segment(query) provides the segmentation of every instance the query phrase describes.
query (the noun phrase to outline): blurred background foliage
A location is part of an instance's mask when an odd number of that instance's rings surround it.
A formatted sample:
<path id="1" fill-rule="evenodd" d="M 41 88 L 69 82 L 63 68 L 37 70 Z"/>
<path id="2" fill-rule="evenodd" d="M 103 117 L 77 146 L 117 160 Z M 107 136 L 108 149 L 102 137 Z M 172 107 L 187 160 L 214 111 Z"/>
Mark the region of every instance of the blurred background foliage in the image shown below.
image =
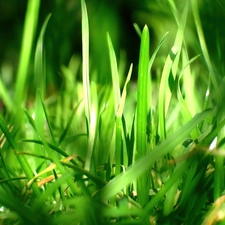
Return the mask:
<path id="1" fill-rule="evenodd" d="M 106 37 L 106 31 L 110 34 L 120 66 L 124 69 L 126 75 L 129 63 L 134 63 L 134 72 L 132 76 L 135 80 L 136 75 L 139 53 L 140 40 L 132 24 L 137 23 L 141 28 L 147 23 L 150 29 L 151 41 L 151 47 L 150 52 L 154 51 L 155 47 L 164 34 L 168 31 L 170 32 L 167 39 L 159 53 L 153 69 L 157 67 L 157 61 L 163 60 L 161 56 L 166 55 L 173 44 L 174 40 L 174 36 L 177 28 L 175 20 L 169 7 L 168 1 L 164 0 L 90 0 L 86 0 L 88 10 L 90 30 L 90 43 L 91 71 L 94 71 L 92 77 L 93 80 L 104 83 L 110 82 L 110 70 Z M 49 22 L 46 35 L 46 48 L 47 76 L 49 87 L 56 88 L 60 86 L 62 80 L 60 67 L 63 65 L 68 65 L 70 60 L 73 55 L 81 58 L 81 13 L 79 0 L 49 0 L 41 2 L 38 27 L 39 32 L 44 20 L 49 13 L 53 13 Z M 0 0 L 0 62 L 1 76 L 6 86 L 12 88 L 15 77 L 18 62 L 24 19 L 27 2 L 26 0 Z M 199 0 L 202 23 L 210 53 L 214 64 L 217 70 L 224 70 L 222 63 L 224 62 L 225 38 L 224 20 L 225 18 L 225 0 Z M 186 40 L 191 53 L 195 55 L 200 52 L 191 12 L 188 21 L 188 27 L 186 31 Z M 185 1 L 174 0 L 180 11 L 182 11 Z M 32 74 L 32 64 L 30 73 Z M 95 78 L 95 74 L 99 74 Z"/>

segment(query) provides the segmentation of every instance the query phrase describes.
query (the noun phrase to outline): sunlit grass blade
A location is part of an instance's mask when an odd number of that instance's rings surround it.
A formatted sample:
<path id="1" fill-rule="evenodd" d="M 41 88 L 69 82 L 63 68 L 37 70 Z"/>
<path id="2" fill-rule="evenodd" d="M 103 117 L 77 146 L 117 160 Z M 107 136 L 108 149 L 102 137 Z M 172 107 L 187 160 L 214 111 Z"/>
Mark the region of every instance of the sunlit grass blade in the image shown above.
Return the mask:
<path id="1" fill-rule="evenodd" d="M 188 138 L 191 131 L 201 122 L 214 112 L 210 110 L 203 112 L 198 114 L 190 121 L 182 127 L 177 131 L 175 132 L 160 144 L 161 145 L 156 146 L 154 150 L 134 163 L 127 169 L 125 173 L 119 175 L 115 178 L 103 188 L 97 195 L 104 201 L 109 199 L 114 196 L 121 191 L 123 187 L 124 187 L 143 174 L 147 170 L 150 168 L 155 161 L 173 150 L 177 146 L 182 144 L 186 138 Z"/>
<path id="2" fill-rule="evenodd" d="M 0 79 L 0 98 L 8 111 L 11 112 L 13 111 L 13 101 L 10 96 L 9 93 L 8 93 L 6 88 L 2 81 L 1 77 Z"/>
<path id="3" fill-rule="evenodd" d="M 167 113 L 171 98 L 172 93 L 171 92 L 169 88 L 168 81 L 170 74 L 172 74 L 174 81 L 175 79 L 178 68 L 177 61 L 178 63 L 179 59 L 182 47 L 183 40 L 183 36 L 186 22 L 188 10 L 188 4 L 186 4 L 185 8 L 184 8 L 180 22 L 176 36 L 175 40 L 174 45 L 170 51 L 169 55 L 168 55 L 165 63 L 164 66 L 160 83 L 159 92 L 158 104 L 159 122 L 159 130 L 161 139 L 164 140 L 166 137 L 166 129 L 165 118 Z M 176 64 L 175 62 L 176 59 Z"/>
<path id="4" fill-rule="evenodd" d="M 189 69 L 189 65 L 200 56 L 195 56 L 197 57 L 192 58 L 184 67 L 180 73 L 179 77 L 178 78 L 177 96 L 181 109 L 181 113 L 183 116 L 184 121 L 185 123 L 192 119 L 192 115 L 186 102 L 182 95 L 180 87 L 180 80 L 186 69 Z M 199 134 L 199 132 L 197 128 L 191 132 L 191 134 L 192 140 L 196 140 L 198 138 Z M 188 95 L 188 93 L 186 93 L 184 94 Z M 185 74 L 188 75 L 190 76 L 190 74 Z M 191 101 L 195 101 L 194 99 Z"/>
<path id="5" fill-rule="evenodd" d="M 125 102 L 126 101 L 127 89 L 128 82 L 129 82 L 131 77 L 133 65 L 131 64 L 126 81 L 123 89 L 122 94 L 119 105 L 116 115 L 116 139 L 115 143 L 116 165 L 116 171 L 115 175 L 117 176 L 121 171 L 122 162 L 124 167 L 126 167 L 128 162 L 128 158 L 127 156 L 125 157 L 126 154 L 124 148 L 125 147 L 124 145 L 125 143 L 123 133 L 124 133 L 123 128 L 122 119 Z M 121 161 L 123 158 L 123 162 Z M 124 157 L 121 156 L 123 155 Z"/>
<path id="6" fill-rule="evenodd" d="M 85 114 L 89 125 L 90 115 L 90 109 L 91 105 L 90 100 L 90 91 L 89 72 L 89 31 L 88 18 L 86 5 L 84 0 L 81 0 L 82 21 L 82 68 L 83 88 L 84 96 Z"/>
<path id="7" fill-rule="evenodd" d="M 147 118 L 148 94 L 152 92 L 149 90 L 148 81 L 149 72 L 148 74 L 149 56 L 149 31 L 147 26 L 145 26 L 142 32 L 141 41 L 138 72 L 138 80 L 137 101 L 137 105 L 136 128 L 136 158 L 137 160 L 142 157 L 146 155 L 147 151 L 147 135 L 146 137 Z M 149 178 L 147 174 L 145 174 L 138 179 L 137 184 L 138 200 L 140 204 L 144 206 L 148 200 L 149 188 Z"/>
<path id="8" fill-rule="evenodd" d="M 115 115 L 118 108 L 120 99 L 120 88 L 119 77 L 117 65 L 116 57 L 111 40 L 109 35 L 107 32 L 107 38 L 109 53 L 110 59 L 111 71 L 112 79 L 113 89 L 114 99 L 114 103 Z"/>
<path id="9" fill-rule="evenodd" d="M 27 9 L 25 19 L 23 34 L 22 41 L 21 50 L 19 60 L 19 64 L 16 78 L 16 82 L 14 98 L 15 102 L 17 105 L 19 108 L 23 100 L 23 98 L 25 87 L 26 78 L 27 78 L 30 59 L 30 56 L 32 51 L 32 47 L 36 30 L 37 23 L 40 4 L 40 0 L 32 0 L 28 1 Z"/>
<path id="10" fill-rule="evenodd" d="M 96 131 L 97 133 L 98 115 L 98 105 L 97 90 L 96 85 L 93 81 L 91 84 L 91 100 L 90 117 L 88 135 L 88 144 L 84 168 L 89 171 L 91 170 L 93 172 L 95 168 L 93 167 L 95 164 L 96 163 L 94 159 L 96 159 L 96 158 L 93 153 L 97 137 Z"/>

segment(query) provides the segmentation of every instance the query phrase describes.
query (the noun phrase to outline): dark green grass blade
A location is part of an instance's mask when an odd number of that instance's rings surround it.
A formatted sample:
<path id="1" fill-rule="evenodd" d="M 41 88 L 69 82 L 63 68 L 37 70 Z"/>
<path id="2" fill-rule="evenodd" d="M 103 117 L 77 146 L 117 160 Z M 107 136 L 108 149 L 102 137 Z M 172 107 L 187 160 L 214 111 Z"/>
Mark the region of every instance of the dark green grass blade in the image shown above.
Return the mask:
<path id="1" fill-rule="evenodd" d="M 217 78 L 218 77 L 215 72 L 212 65 L 210 57 L 208 51 L 204 35 L 201 22 L 200 15 L 199 17 L 198 1 L 192 0 L 191 1 L 192 9 L 193 17 L 194 15 L 194 20 L 198 36 L 202 52 L 209 71 L 209 74 L 216 92 L 216 98 L 220 103 L 221 101 L 221 95 L 219 86 Z"/>
<path id="2" fill-rule="evenodd" d="M 142 33 L 141 41 L 140 54 L 138 72 L 138 78 L 137 101 L 137 106 L 136 129 L 136 160 L 146 155 L 147 151 L 146 126 L 147 128 L 147 119 L 148 93 L 152 93 L 149 89 L 148 83 L 148 79 L 149 73 L 148 75 L 149 55 L 149 31 L 147 26 L 145 26 Z M 141 176 L 137 181 L 138 201 L 141 205 L 145 205 L 148 199 L 149 187 L 149 182 L 148 184 L 149 179 L 146 173 L 145 175 Z"/>

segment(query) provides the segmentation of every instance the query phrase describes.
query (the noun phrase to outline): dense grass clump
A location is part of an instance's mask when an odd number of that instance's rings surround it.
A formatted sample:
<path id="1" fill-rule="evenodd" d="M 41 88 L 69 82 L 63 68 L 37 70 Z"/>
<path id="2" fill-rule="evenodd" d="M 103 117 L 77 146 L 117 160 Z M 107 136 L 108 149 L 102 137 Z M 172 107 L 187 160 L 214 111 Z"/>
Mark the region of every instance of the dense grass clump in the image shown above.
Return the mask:
<path id="1" fill-rule="evenodd" d="M 165 31 L 158 43 L 152 48 L 148 22 L 142 27 L 134 23 L 134 29 L 140 39 L 139 60 L 136 70 L 122 53 L 118 59 L 119 53 L 115 51 L 109 28 L 104 40 L 107 47 L 104 62 L 111 74 L 106 73 L 104 79 L 100 79 L 96 65 L 99 61 L 88 51 L 90 42 L 88 12 L 85 1 L 81 0 L 81 24 L 82 56 L 72 55 L 68 65 L 60 66 L 61 83 L 59 88 L 57 82 L 52 87 L 49 78 L 48 51 L 46 40 L 53 15 L 48 14 L 40 30 L 37 29 L 40 0 L 28 1 L 24 25 L 21 50 L 13 92 L 4 82 L 4 78 L 0 80 L 1 111 L 0 122 L 1 133 L 0 170 L 0 224 L 47 224 L 52 225 L 75 224 L 106 224 L 188 224 L 202 224 L 206 225 L 223 224 L 225 220 L 224 206 L 225 202 L 224 191 L 224 127 L 225 123 L 223 99 L 224 95 L 224 77 L 223 70 L 215 69 L 215 63 L 209 52 L 202 27 L 197 0 L 191 0 L 179 6 L 172 1 L 167 1 L 168 11 L 176 25 L 173 42 L 167 41 L 171 32 Z M 194 50 L 188 34 L 194 37 L 196 49 Z M 137 80 L 131 79 L 137 70 Z M 186 22 L 193 21 L 192 27 Z M 216 44 L 220 45 L 219 37 Z"/>

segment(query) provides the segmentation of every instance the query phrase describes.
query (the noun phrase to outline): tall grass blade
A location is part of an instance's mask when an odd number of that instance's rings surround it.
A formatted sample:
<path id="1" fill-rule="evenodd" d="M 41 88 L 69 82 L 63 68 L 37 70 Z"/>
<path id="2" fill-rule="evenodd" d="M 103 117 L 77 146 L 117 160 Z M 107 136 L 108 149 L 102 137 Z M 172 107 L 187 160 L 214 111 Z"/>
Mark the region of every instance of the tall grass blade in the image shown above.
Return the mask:
<path id="1" fill-rule="evenodd" d="M 23 98 L 25 87 L 25 82 L 28 74 L 28 70 L 30 58 L 34 37 L 35 36 L 39 10 L 40 4 L 40 0 L 29 0 L 28 2 L 26 14 L 22 39 L 22 43 L 20 55 L 19 60 L 19 64 L 16 78 L 16 82 L 14 99 L 17 106 L 19 108 L 23 100 Z"/>
<path id="2" fill-rule="evenodd" d="M 216 92 L 217 100 L 219 100 L 219 104 L 220 103 L 222 99 L 221 98 L 222 94 L 221 96 L 219 85 L 217 79 L 217 77 L 212 65 L 209 55 L 205 39 L 202 27 L 200 16 L 199 17 L 198 1 L 192 0 L 191 1 L 192 9 L 193 17 L 194 15 L 194 20 L 198 36 L 201 48 L 203 55 L 204 58 L 208 68 L 209 74 L 213 84 L 215 92 Z"/>
<path id="3" fill-rule="evenodd" d="M 186 22 L 188 10 L 188 4 L 186 4 L 185 8 L 184 8 L 180 22 L 176 36 L 176 38 L 174 44 L 168 56 L 167 57 L 163 70 L 159 89 L 158 108 L 159 118 L 159 130 L 161 139 L 164 140 L 166 137 L 166 128 L 165 119 L 169 105 L 171 98 L 172 93 L 169 89 L 168 81 L 170 73 L 172 73 L 173 77 L 174 78 L 175 78 L 178 67 L 177 63 L 174 61 L 178 62 L 180 54 L 182 47 L 183 38 L 184 30 Z"/>
<path id="4" fill-rule="evenodd" d="M 125 157 L 125 152 L 123 148 L 124 142 L 125 144 L 123 133 L 124 133 L 122 121 L 122 118 L 125 104 L 127 92 L 127 87 L 128 83 L 130 80 L 132 72 L 133 65 L 131 64 L 126 81 L 125 82 L 120 101 L 118 109 L 116 115 L 116 138 L 115 145 L 116 163 L 116 171 L 115 175 L 118 176 L 121 171 L 121 169 L 122 163 L 125 168 L 128 162 L 128 156 Z M 124 155 L 124 157 L 121 156 Z M 123 163 L 122 161 L 123 158 Z"/>
<path id="5" fill-rule="evenodd" d="M 85 164 L 84 168 L 89 171 L 91 170 L 92 171 L 94 170 L 95 160 L 96 158 L 93 153 L 96 141 L 97 136 L 96 134 L 97 130 L 98 118 L 98 105 L 97 90 L 96 85 L 93 81 L 91 84 L 91 100 L 90 117 L 88 135 L 88 145 L 86 157 Z"/>
<path id="6" fill-rule="evenodd" d="M 111 40 L 111 39 L 108 33 L 107 34 L 107 39 L 109 52 L 110 60 L 111 69 L 112 81 L 113 86 L 114 102 L 114 106 L 115 114 L 118 109 L 120 98 L 120 88 L 119 77 L 117 65 L 116 57 Z"/>
<path id="7" fill-rule="evenodd" d="M 82 70 L 83 84 L 84 100 L 85 110 L 85 114 L 89 125 L 90 117 L 90 109 L 91 105 L 90 100 L 90 91 L 89 72 L 89 31 L 88 18 L 86 5 L 84 0 L 81 0 L 82 21 Z"/>
<path id="8" fill-rule="evenodd" d="M 149 31 L 147 26 L 145 26 L 142 32 L 141 40 L 140 55 L 139 59 L 138 76 L 137 102 L 137 106 L 136 129 L 136 158 L 137 160 L 142 157 L 146 155 L 147 151 L 147 140 L 146 135 L 147 119 L 147 114 L 148 98 L 147 94 L 151 92 L 148 85 L 148 80 L 149 50 Z M 137 185 L 138 197 L 138 201 L 141 205 L 145 205 L 148 200 L 149 190 L 149 178 L 147 174 L 145 174 L 138 178 Z"/>
<path id="9" fill-rule="evenodd" d="M 35 56 L 34 73 L 34 77 L 36 88 L 36 92 L 35 111 L 35 122 L 37 130 L 41 133 L 44 133 L 44 118 L 43 107 L 42 102 L 45 96 L 46 82 L 45 60 L 44 51 L 44 36 L 47 25 L 50 18 L 50 15 L 48 15 L 43 24 L 38 40 L 36 48 Z"/>

